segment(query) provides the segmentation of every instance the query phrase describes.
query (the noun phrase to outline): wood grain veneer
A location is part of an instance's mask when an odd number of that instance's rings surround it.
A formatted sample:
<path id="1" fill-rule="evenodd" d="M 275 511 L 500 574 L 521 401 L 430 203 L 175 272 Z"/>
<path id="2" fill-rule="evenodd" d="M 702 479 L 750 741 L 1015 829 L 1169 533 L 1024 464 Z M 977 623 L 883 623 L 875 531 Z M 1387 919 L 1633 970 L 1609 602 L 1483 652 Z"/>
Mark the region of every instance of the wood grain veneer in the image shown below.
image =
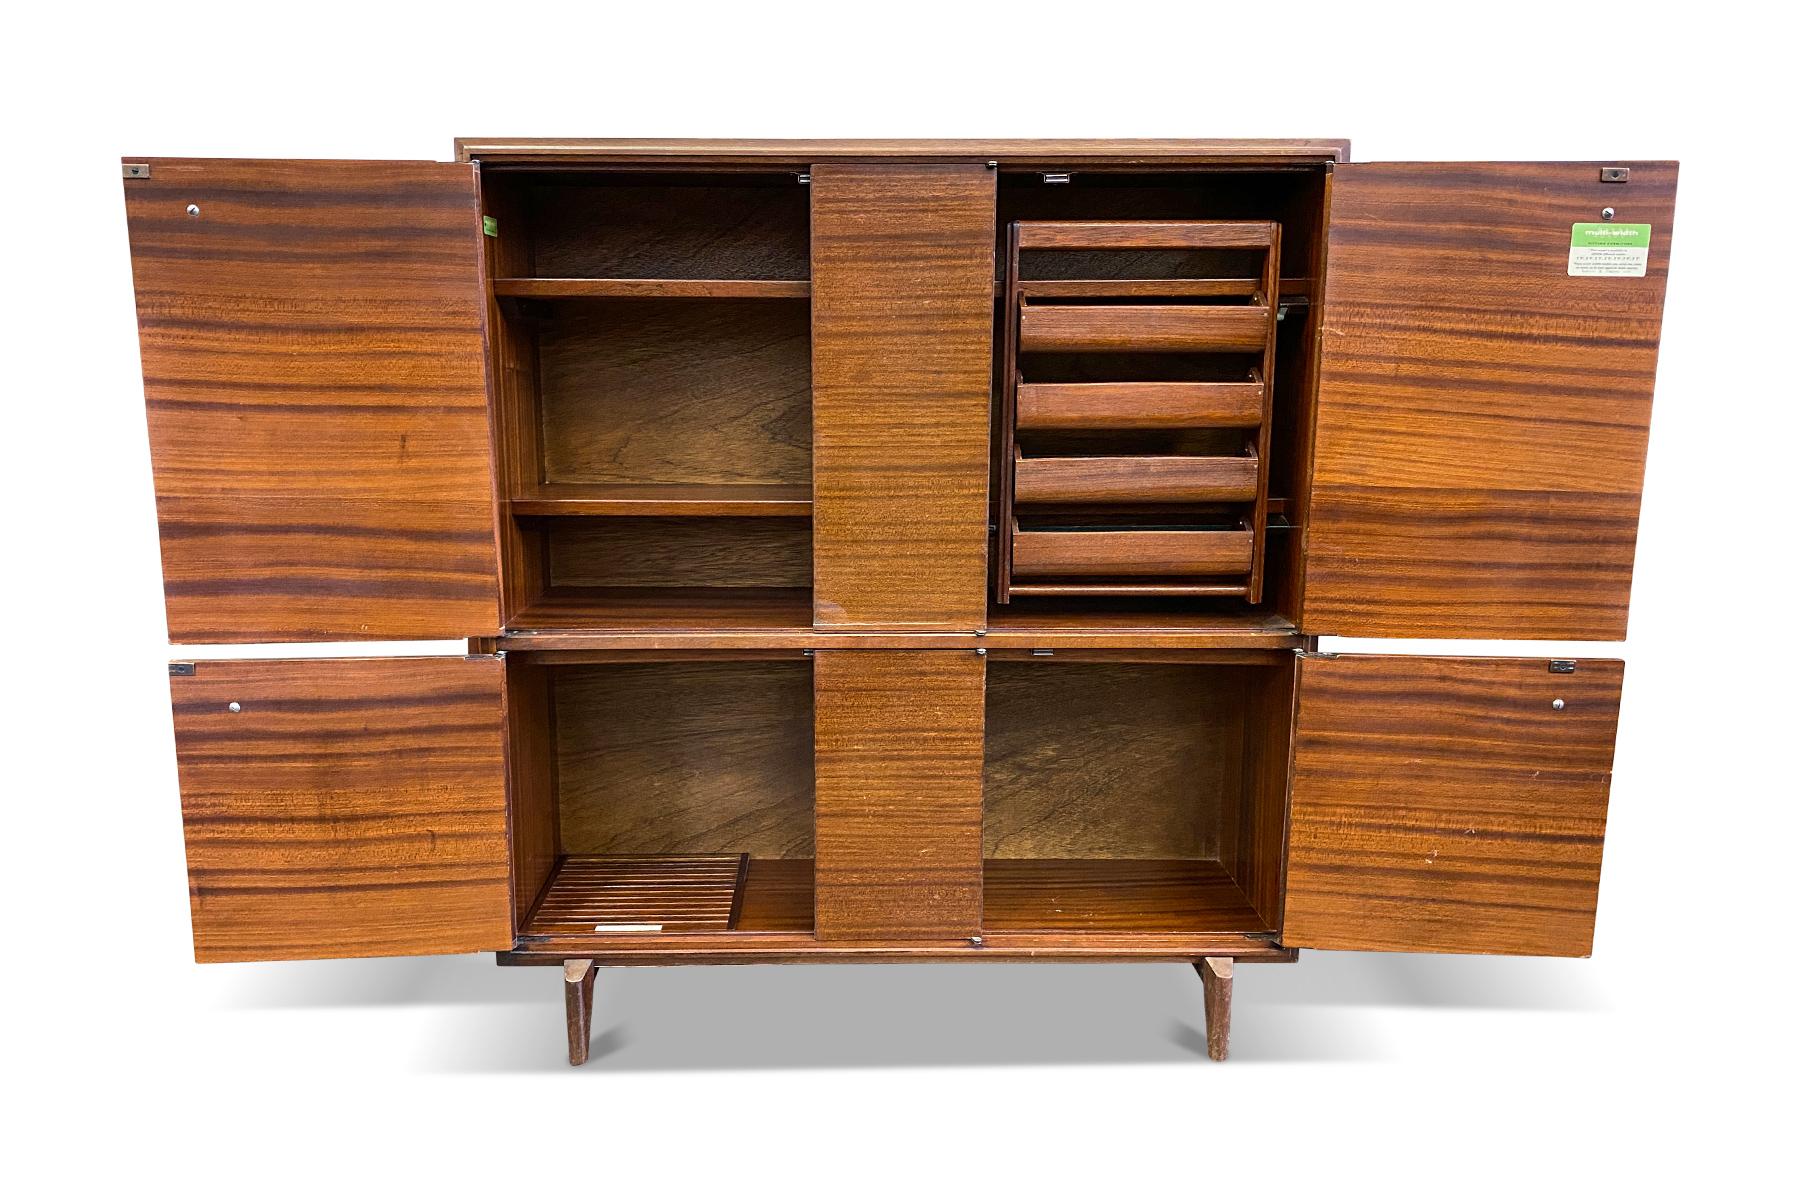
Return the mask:
<path id="1" fill-rule="evenodd" d="M 1020 383 L 1017 390 L 1016 425 L 1020 432 L 1044 430 L 1177 430 L 1196 427 L 1258 427 L 1262 421 L 1265 390 L 1260 379 L 1240 382 L 1109 382 L 1046 384 Z"/>
<path id="2" fill-rule="evenodd" d="M 171 641 L 188 643 L 465 637 L 497 633 L 500 619 L 493 462 L 483 344 L 486 303 L 474 172 L 461 164 L 154 159 L 149 178 L 126 180 L 125 188 Z"/>
<path id="3" fill-rule="evenodd" d="M 503 671 L 497 658 L 410 658 L 207 661 L 170 680 L 196 960 L 223 961 L 438 954 L 501 950 L 512 944 L 503 728 Z"/>
<path id="4" fill-rule="evenodd" d="M 550 589 L 688 587 L 805 589 L 811 582 L 812 560 L 808 523 L 802 518 L 651 517 L 613 517 L 545 522 L 546 581 Z"/>
<path id="5" fill-rule="evenodd" d="M 815 621 L 819 625 L 974 631 L 985 623 L 988 438 L 993 312 L 994 173 L 976 163 L 925 166 L 823 165 L 812 174 Z"/>
<path id="6" fill-rule="evenodd" d="M 1252 501 L 1257 496 L 1258 464 L 1255 456 L 1091 455 L 1062 457 L 1020 458 L 1015 462 L 1015 499 L 1021 503 L 1090 505 L 1099 504 L 1173 504 L 1199 502 Z"/>
<path id="7" fill-rule="evenodd" d="M 1243 731 L 1241 675 L 1235 668 L 1161 663 L 1075 662 L 1055 657 L 989 664 L 983 778 L 983 849 L 987 858 L 1058 860 L 1218 858 L 1221 814 L 1227 796 L 1237 799 Z"/>
<path id="8" fill-rule="evenodd" d="M 1121 933 L 1244 934 L 1267 930 L 1239 887 L 1217 862 L 1206 860 L 1081 860 L 989 859 L 984 866 L 984 932 L 1098 932 Z"/>
<path id="9" fill-rule="evenodd" d="M 1177 530 L 1133 529 L 1054 530 L 1015 530 L 1013 537 L 1013 576 L 1020 579 L 1063 576 L 1138 576 L 1175 578 L 1246 573 L 1252 565 L 1253 541 L 1249 530 Z"/>
<path id="10" fill-rule="evenodd" d="M 1573 674 L 1552 673 L 1543 659 L 1489 659 L 1416 656 L 1306 656 L 1300 663 L 1288 843 L 1288 870 L 1282 942 L 1301 947 L 1584 956 L 1591 949 L 1623 665 L 1615 660 L 1581 660 Z"/>
<path id="11" fill-rule="evenodd" d="M 808 312 L 804 303 L 760 300 L 626 299 L 559 303 L 538 328 L 538 370 L 541 383 L 543 481 L 552 484 L 766 484 L 805 486 L 811 481 L 811 403 Z"/>
<path id="12" fill-rule="evenodd" d="M 557 788 L 562 851 L 566 853 L 642 856 L 721 853 L 771 858 L 810 858 L 813 853 L 813 689 L 810 664 L 804 659 L 763 662 L 694 661 L 557 667 L 553 669 Z"/>
<path id="13" fill-rule="evenodd" d="M 1600 164 L 1359 164 L 1338 169 L 1333 182 L 1301 628 L 1312 635 L 1624 639 L 1643 468 L 1673 217 L 1677 167 L 1671 163 L 1633 163 L 1628 185 L 1600 183 Z M 1643 278 L 1572 278 L 1566 273 L 1571 224 L 1598 221 L 1608 206 L 1620 221 L 1652 224 L 1648 275 Z"/>
<path id="14" fill-rule="evenodd" d="M 545 278 L 727 280 L 806 280 L 808 272 L 808 193 L 793 174 L 610 173 L 507 178 L 523 192 L 534 245 L 533 275 Z"/>
<path id="15" fill-rule="evenodd" d="M 1019 315 L 1019 350 L 1025 353 L 1048 352 L 1259 352 L 1269 331 L 1270 309 L 1262 305 L 1094 305 L 1025 305 Z"/>
<path id="16" fill-rule="evenodd" d="M 819 651 L 815 657 L 817 821 L 816 914 L 818 938 L 837 941 L 969 938 L 979 933 L 981 908 L 984 658 L 971 651 Z"/>

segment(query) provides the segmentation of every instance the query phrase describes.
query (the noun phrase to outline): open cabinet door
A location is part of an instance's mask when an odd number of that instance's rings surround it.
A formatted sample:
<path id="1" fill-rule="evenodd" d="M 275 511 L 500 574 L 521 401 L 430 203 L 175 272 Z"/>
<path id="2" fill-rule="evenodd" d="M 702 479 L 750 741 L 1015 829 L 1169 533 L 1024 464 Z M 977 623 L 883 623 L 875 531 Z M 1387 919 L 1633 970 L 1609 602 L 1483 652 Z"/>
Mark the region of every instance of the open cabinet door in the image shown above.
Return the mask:
<path id="1" fill-rule="evenodd" d="M 508 949 L 512 943 L 503 739 L 503 664 L 494 656 L 465 658 L 342 659 L 205 661 L 172 667 L 171 687 L 196 958 L 202 962 L 456 953 Z"/>
<path id="2" fill-rule="evenodd" d="M 1585 956 L 1591 951 L 1623 665 L 1617 660 L 1564 661 L 1406 656 L 1302 656 L 1294 731 L 1283 944 L 1306 948 Z"/>
<path id="3" fill-rule="evenodd" d="M 484 346 L 485 299 L 475 169 L 471 164 L 137 160 L 126 164 L 125 190 L 171 641 L 185 643 L 470 637 L 499 629 L 496 508 Z"/>
<path id="4" fill-rule="evenodd" d="M 1624 635 L 1677 182 L 1675 163 L 1569 164 L 1375 164 L 1339 166 L 1333 178 L 1321 334 L 1316 434 L 1304 534 L 1306 567 L 1299 626 L 1310 635 L 1621 640 Z M 1609 239 L 1620 245 L 1598 252 L 1582 243 Z"/>

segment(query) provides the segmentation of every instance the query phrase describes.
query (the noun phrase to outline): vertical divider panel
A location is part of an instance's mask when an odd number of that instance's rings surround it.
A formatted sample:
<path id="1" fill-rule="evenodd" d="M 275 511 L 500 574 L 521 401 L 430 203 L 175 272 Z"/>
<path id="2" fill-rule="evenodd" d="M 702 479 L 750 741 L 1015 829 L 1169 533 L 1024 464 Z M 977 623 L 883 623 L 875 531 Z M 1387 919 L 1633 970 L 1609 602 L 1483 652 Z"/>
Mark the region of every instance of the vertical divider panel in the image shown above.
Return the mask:
<path id="1" fill-rule="evenodd" d="M 820 626 L 969 632 L 985 625 L 995 226 L 995 172 L 978 163 L 925 165 L 827 164 L 812 172 L 812 269 L 814 480 L 814 622 Z"/>
<path id="2" fill-rule="evenodd" d="M 986 658 L 970 650 L 937 651 L 819 651 L 815 664 L 816 930 L 820 940 L 963 940 L 979 933 L 982 902 L 982 788 Z"/>

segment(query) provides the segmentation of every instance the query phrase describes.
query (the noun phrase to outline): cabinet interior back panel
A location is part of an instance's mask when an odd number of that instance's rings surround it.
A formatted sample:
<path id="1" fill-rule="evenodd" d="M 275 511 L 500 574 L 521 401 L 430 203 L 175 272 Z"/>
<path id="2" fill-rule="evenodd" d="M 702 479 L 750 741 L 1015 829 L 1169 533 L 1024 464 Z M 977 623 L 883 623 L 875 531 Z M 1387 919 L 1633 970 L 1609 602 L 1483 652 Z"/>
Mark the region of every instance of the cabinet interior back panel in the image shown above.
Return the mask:
<path id="1" fill-rule="evenodd" d="M 632 299 L 561 302 L 540 328 L 539 349 L 544 480 L 551 483 L 668 484 L 811 484 L 811 389 L 808 306 L 804 300 Z"/>
<path id="2" fill-rule="evenodd" d="M 1189 665 L 996 662 L 989 667 L 984 775 L 983 847 L 986 858 L 1061 859 L 1217 859 L 1227 796 L 1235 802 L 1240 792 L 1244 689 L 1238 671 Z"/>
<path id="3" fill-rule="evenodd" d="M 562 850 L 568 854 L 742 854 L 771 858 L 807 858 L 813 850 L 813 688 L 809 661 L 786 660 L 765 662 L 677 662 L 566 667 L 554 672 L 554 714 Z"/>

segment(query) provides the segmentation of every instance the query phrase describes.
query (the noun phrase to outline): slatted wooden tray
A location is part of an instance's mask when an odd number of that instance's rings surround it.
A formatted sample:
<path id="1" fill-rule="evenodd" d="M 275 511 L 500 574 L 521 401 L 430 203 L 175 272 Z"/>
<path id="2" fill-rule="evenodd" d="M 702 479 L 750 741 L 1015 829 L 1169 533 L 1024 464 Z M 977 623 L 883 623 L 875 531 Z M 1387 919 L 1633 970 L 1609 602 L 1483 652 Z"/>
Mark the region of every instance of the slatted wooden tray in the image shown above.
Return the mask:
<path id="1" fill-rule="evenodd" d="M 709 854 L 655 857 L 583 855 L 565 857 L 524 927 L 524 934 L 531 938 L 624 933 L 723 932 L 735 927 L 750 855 Z"/>

